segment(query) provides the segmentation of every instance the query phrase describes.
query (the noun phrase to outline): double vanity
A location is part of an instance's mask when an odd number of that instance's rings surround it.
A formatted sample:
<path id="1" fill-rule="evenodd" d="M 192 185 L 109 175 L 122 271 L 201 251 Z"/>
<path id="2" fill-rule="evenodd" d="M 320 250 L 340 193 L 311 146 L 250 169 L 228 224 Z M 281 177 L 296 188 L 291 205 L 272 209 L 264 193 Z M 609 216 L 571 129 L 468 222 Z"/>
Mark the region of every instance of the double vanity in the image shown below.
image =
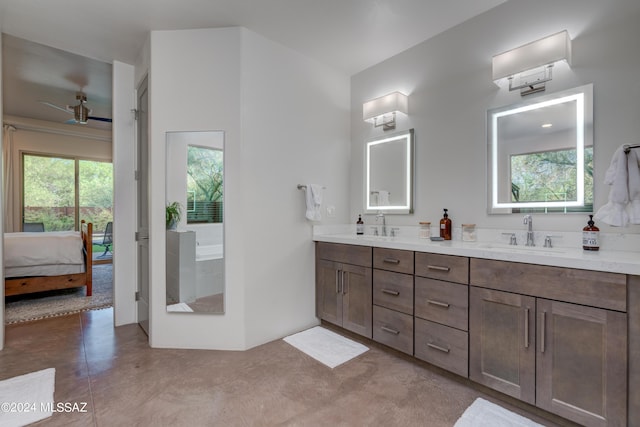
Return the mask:
<path id="1" fill-rule="evenodd" d="M 319 318 L 446 370 L 585 426 L 622 426 L 640 424 L 640 261 L 637 253 L 603 251 L 589 254 L 569 248 L 558 249 L 514 247 L 491 243 L 436 242 L 415 238 L 385 238 L 348 234 L 316 234 L 316 310 Z"/>

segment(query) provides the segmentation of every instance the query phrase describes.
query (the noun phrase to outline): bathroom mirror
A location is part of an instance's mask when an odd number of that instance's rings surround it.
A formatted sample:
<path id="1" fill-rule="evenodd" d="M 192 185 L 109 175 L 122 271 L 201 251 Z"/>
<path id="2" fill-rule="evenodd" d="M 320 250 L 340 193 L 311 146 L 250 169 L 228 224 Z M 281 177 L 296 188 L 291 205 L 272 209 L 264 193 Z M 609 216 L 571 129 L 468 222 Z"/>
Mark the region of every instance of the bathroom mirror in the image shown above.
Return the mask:
<path id="1" fill-rule="evenodd" d="M 592 84 L 538 97 L 516 104 L 490 110 L 487 115 L 488 145 L 488 213 L 548 213 L 591 212 L 593 208 L 593 117 Z"/>
<path id="2" fill-rule="evenodd" d="M 411 129 L 406 131 L 367 142 L 365 157 L 365 213 L 375 213 L 381 211 L 386 213 L 407 214 L 413 212 L 413 193 L 414 131 Z"/>
<path id="3" fill-rule="evenodd" d="M 192 132 L 166 132 L 166 205 L 177 202 L 182 206 L 182 214 L 175 230 L 166 230 L 166 299 L 167 311 L 181 313 L 224 313 L 224 292 L 225 288 L 224 255 L 224 131 L 196 131 Z"/>

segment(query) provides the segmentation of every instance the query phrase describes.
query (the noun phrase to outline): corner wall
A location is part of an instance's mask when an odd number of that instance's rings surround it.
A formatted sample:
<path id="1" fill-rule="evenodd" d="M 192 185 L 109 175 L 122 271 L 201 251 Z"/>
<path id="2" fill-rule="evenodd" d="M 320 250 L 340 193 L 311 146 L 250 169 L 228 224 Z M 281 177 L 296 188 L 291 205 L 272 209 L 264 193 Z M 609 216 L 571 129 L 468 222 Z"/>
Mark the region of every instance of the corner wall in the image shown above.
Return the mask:
<path id="1" fill-rule="evenodd" d="M 297 184 L 316 183 L 326 186 L 323 207 L 336 206 L 336 212 L 329 218 L 323 210 L 323 223 L 342 223 L 347 222 L 349 146 L 349 78 L 242 27 L 214 29 L 152 32 L 150 71 L 150 179 L 151 235 L 150 240 L 151 274 L 151 329 L 150 342 L 153 347 L 168 347 L 243 350 L 315 325 L 315 278 L 312 224 L 305 219 L 305 193 L 297 189 Z M 165 313 L 165 191 L 166 131 L 220 130 L 225 132 L 225 315 Z"/>

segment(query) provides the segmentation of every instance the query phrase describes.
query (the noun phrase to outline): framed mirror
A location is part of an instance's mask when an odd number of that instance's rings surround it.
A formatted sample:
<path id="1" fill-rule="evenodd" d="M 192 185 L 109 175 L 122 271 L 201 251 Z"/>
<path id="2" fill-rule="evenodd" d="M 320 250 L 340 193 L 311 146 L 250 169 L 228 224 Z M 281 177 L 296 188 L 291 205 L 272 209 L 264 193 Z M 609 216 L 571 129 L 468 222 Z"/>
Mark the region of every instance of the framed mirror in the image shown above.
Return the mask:
<path id="1" fill-rule="evenodd" d="M 365 213 L 375 213 L 381 211 L 387 213 L 404 214 L 413 213 L 413 186 L 414 154 L 414 130 L 410 130 L 367 142 L 365 156 Z"/>
<path id="2" fill-rule="evenodd" d="M 489 110 L 487 115 L 488 145 L 488 213 L 546 213 L 591 212 L 593 208 L 593 85 L 586 85 L 572 89 L 539 97 L 516 104 Z"/>
<path id="3" fill-rule="evenodd" d="M 167 163 L 166 168 L 166 206 L 176 203 L 182 208 L 180 218 L 175 229 L 168 229 L 166 233 L 166 299 L 167 311 L 183 313 L 224 313 L 224 298 L 225 286 L 224 261 L 225 257 L 224 244 L 224 131 L 197 131 L 193 132 L 168 132 L 166 136 Z"/>

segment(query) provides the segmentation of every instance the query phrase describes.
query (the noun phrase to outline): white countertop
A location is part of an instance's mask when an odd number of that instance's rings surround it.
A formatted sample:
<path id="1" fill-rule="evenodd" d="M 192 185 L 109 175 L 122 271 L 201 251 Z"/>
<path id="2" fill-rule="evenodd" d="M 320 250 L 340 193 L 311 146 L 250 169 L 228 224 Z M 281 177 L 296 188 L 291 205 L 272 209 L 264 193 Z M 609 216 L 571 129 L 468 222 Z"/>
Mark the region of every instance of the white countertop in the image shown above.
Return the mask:
<path id="1" fill-rule="evenodd" d="M 511 246 L 505 243 L 483 242 L 465 242 L 457 240 L 439 242 L 415 237 L 385 237 L 366 235 L 359 236 L 354 233 L 314 233 L 313 237 L 314 241 L 357 245 L 405 250 L 497 260 L 562 267 L 636 275 L 640 275 L 640 252 L 606 250 L 594 251 L 585 251 L 581 249 L 563 247 L 553 248 L 517 246 Z"/>

